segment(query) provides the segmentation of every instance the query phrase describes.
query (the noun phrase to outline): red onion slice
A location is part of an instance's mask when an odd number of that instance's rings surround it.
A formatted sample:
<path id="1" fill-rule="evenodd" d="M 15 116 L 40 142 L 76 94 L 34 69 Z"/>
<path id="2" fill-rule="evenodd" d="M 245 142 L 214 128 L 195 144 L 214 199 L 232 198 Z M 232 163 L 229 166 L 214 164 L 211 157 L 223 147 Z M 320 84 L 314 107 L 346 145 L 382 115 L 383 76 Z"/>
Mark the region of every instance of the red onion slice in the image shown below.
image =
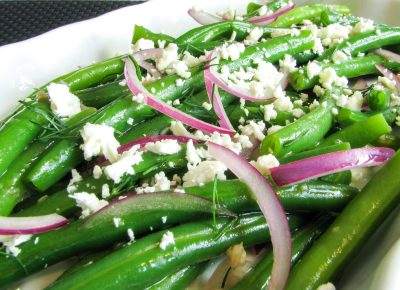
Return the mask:
<path id="1" fill-rule="evenodd" d="M 197 22 L 202 25 L 212 24 L 215 23 L 223 21 L 223 19 L 222 18 L 212 14 L 206 12 L 202 10 L 199 10 L 192 8 L 188 10 L 188 14 Z"/>
<path id="2" fill-rule="evenodd" d="M 291 236 L 290 231 L 285 213 L 276 194 L 271 186 L 256 168 L 249 164 L 247 160 L 228 149 L 222 146 L 209 142 L 208 145 L 208 151 L 212 157 L 226 165 L 236 176 L 247 184 L 253 193 L 261 210 L 263 213 L 269 226 L 273 248 L 274 260 L 269 287 L 269 289 L 279 290 L 284 288 L 290 270 L 291 260 Z"/>
<path id="3" fill-rule="evenodd" d="M 154 65 L 146 61 L 149 59 L 153 59 L 161 57 L 163 50 L 160 48 L 152 48 L 154 49 L 149 49 L 141 50 L 136 52 L 132 55 L 135 60 L 138 64 L 140 66 L 148 72 L 153 76 L 157 78 L 162 76 L 161 75 L 160 73 Z"/>
<path id="4" fill-rule="evenodd" d="M 395 85 L 398 91 L 400 92 L 400 80 L 399 76 L 398 76 L 388 69 L 383 66 L 384 65 L 378 64 L 374 66 L 377 68 L 377 69 L 382 75 L 395 82 Z"/>
<path id="5" fill-rule="evenodd" d="M 249 91 L 238 86 L 233 84 L 228 84 L 220 75 L 214 68 L 215 63 L 211 64 L 212 59 L 216 58 L 215 52 L 208 54 L 209 65 L 205 66 L 204 75 L 205 80 L 211 83 L 216 85 L 225 91 L 237 97 L 250 101 L 259 101 L 273 98 L 273 96 L 252 96 Z"/>
<path id="6" fill-rule="evenodd" d="M 306 181 L 330 174 L 334 173 L 362 167 L 368 167 L 381 165 L 390 159 L 395 152 L 394 149 L 382 147 L 366 147 L 364 148 L 359 148 L 329 153 L 296 161 L 278 166 L 270 169 L 271 175 L 278 186 L 282 186 Z"/>
<path id="7" fill-rule="evenodd" d="M 269 24 L 273 22 L 280 16 L 286 13 L 295 7 L 296 6 L 292 3 L 289 3 L 289 4 L 280 8 L 273 13 L 269 15 L 255 16 L 248 19 L 248 21 L 254 24 L 262 26 L 265 25 Z"/>
<path id="8" fill-rule="evenodd" d="M 399 63 L 400 63 L 400 55 L 391 51 L 384 49 L 380 49 L 382 48 L 375 50 L 375 53 L 387 59 L 388 60 L 393 61 Z"/>
<path id="9" fill-rule="evenodd" d="M 28 234 L 35 234 L 49 231 L 63 226 L 68 223 L 68 219 L 65 218 L 57 214 L 51 214 L 49 215 L 40 216 L 24 217 L 0 217 L 0 235 Z"/>
<path id="10" fill-rule="evenodd" d="M 223 134 L 233 135 L 235 133 L 233 131 L 213 125 L 193 117 L 159 100 L 144 88 L 144 87 L 138 78 L 131 60 L 126 59 L 124 73 L 125 77 L 128 87 L 134 95 L 142 94 L 144 98 L 144 102 L 149 106 L 161 113 L 164 114 L 173 119 L 178 120 L 187 125 L 206 133 L 210 134 L 216 132 Z"/>

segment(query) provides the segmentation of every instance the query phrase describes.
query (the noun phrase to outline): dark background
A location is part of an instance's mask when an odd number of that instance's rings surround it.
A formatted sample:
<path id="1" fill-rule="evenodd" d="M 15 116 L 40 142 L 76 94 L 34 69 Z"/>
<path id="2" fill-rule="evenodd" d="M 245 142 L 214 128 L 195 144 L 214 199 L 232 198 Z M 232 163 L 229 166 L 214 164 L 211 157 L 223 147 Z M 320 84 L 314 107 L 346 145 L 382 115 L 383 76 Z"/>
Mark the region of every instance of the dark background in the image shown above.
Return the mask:
<path id="1" fill-rule="evenodd" d="M 144 2 L 144 1 L 82 1 L 52 0 L 53 1 L 18 0 L 0 1 L 0 45 L 3 45 L 27 39 L 63 25 L 91 18 L 119 8 Z"/>

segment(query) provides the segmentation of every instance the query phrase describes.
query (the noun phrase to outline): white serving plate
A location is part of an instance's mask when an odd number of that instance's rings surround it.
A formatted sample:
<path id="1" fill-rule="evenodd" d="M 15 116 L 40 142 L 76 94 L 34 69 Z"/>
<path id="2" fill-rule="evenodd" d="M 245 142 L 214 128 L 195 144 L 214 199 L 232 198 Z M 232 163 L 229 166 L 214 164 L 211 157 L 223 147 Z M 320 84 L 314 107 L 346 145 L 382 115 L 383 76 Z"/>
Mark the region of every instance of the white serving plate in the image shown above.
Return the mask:
<path id="1" fill-rule="evenodd" d="M 128 52 L 134 24 L 144 25 L 152 30 L 166 33 L 175 36 L 197 25 L 187 14 L 187 10 L 195 5 L 209 11 L 217 11 L 231 7 L 241 11 L 249 0 L 216 0 L 212 1 L 194 0 L 152 0 L 146 3 L 123 8 L 92 19 L 64 26 L 28 40 L 0 47 L 0 119 L 7 115 L 17 104 L 17 100 L 22 99 L 35 88 L 44 84 L 55 77 L 85 65 L 117 55 Z M 400 262 L 399 240 L 400 236 L 400 208 L 399 206 L 377 233 L 367 243 L 362 252 L 344 272 L 345 273 L 338 285 L 338 289 L 349 290 L 400 290 L 400 275 L 393 275 L 399 272 Z M 400 9 L 400 0 L 336 0 L 323 2 L 331 3 L 343 3 L 349 6 L 355 14 L 383 22 L 400 25 L 399 13 Z M 371 281 L 378 275 L 386 280 L 384 289 L 370 289 Z M 387 252 L 389 252 L 383 264 L 392 266 L 389 271 L 379 270 L 378 274 L 373 274 Z M 40 288 L 37 284 L 27 283 L 20 289 L 36 290 Z M 55 269 L 45 274 L 50 277 L 59 270 Z M 295 2 L 300 4 L 311 1 L 300 0 Z"/>

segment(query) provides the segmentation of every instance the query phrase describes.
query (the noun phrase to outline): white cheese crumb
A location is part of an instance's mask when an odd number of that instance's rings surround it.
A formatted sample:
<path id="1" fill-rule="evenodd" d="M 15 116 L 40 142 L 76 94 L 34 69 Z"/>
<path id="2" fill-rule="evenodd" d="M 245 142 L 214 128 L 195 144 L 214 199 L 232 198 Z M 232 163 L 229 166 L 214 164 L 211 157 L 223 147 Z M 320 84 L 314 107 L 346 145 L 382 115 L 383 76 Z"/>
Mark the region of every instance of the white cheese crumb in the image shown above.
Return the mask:
<path id="1" fill-rule="evenodd" d="M 350 31 L 351 33 L 352 27 L 348 25 L 342 25 L 338 23 L 334 23 L 324 27 L 322 27 L 319 32 L 319 36 L 321 37 L 322 43 L 325 46 L 329 46 L 329 47 L 342 42 L 349 37 L 349 35 Z"/>
<path id="2" fill-rule="evenodd" d="M 244 52 L 245 48 L 244 44 L 239 42 L 236 42 L 228 44 L 226 43 L 224 44 L 220 47 L 218 49 L 219 56 L 223 59 L 230 60 L 228 59 L 235 60 L 239 59 L 241 53 Z"/>
<path id="3" fill-rule="evenodd" d="M 70 193 L 74 192 L 76 189 L 76 188 L 75 184 L 81 181 L 82 181 L 82 177 L 76 169 L 72 169 L 71 172 L 71 176 L 72 176 L 67 187 L 67 192 Z"/>
<path id="4" fill-rule="evenodd" d="M 251 163 L 261 174 L 266 175 L 264 174 L 269 174 L 269 169 L 275 167 L 279 166 L 280 164 L 279 162 L 273 154 L 268 154 L 266 155 L 258 156 L 257 161 L 250 161 L 250 165 Z"/>
<path id="5" fill-rule="evenodd" d="M 277 113 L 275 109 L 273 104 L 268 104 L 263 107 L 264 109 L 264 120 L 268 122 L 272 120 L 276 119 L 277 115 Z"/>
<path id="6" fill-rule="evenodd" d="M 145 99 L 145 97 L 142 93 L 138 93 L 140 94 L 134 95 L 132 97 L 132 101 L 139 103 L 139 104 L 144 103 Z"/>
<path id="7" fill-rule="evenodd" d="M 180 136 L 193 137 L 191 133 L 185 128 L 182 122 L 178 121 L 172 121 L 170 127 L 170 129 L 173 135 L 178 136 Z"/>
<path id="8" fill-rule="evenodd" d="M 178 153 L 181 149 L 181 147 L 177 140 L 167 139 L 158 141 L 154 142 L 151 142 L 146 144 L 145 149 L 154 153 L 162 155 L 168 155 Z"/>
<path id="9" fill-rule="evenodd" d="M 172 232 L 170 231 L 168 231 L 164 233 L 161 239 L 159 246 L 162 250 L 166 250 L 167 247 L 175 244 L 174 236 Z"/>
<path id="10" fill-rule="evenodd" d="M 343 51 L 342 50 L 338 50 L 334 52 L 332 56 L 332 59 L 334 63 L 340 63 L 349 59 L 351 57 Z"/>
<path id="11" fill-rule="evenodd" d="M 276 110 L 281 111 L 291 112 L 293 109 L 293 104 L 290 98 L 291 97 L 285 96 L 283 97 L 277 98 L 273 103 Z"/>
<path id="12" fill-rule="evenodd" d="M 319 106 L 320 105 L 319 101 L 318 101 L 314 99 L 312 103 L 309 105 L 309 109 L 312 110 L 313 110 Z"/>
<path id="13" fill-rule="evenodd" d="M 2 243 L 5 248 L 6 252 L 7 253 L 12 255 L 16 257 L 20 254 L 22 250 L 18 247 L 18 246 L 31 239 L 32 235 L 3 235 L 5 236 L 0 236 L 0 243 Z"/>
<path id="14" fill-rule="evenodd" d="M 260 16 L 269 15 L 273 13 L 273 12 L 274 11 L 270 10 L 269 9 L 266 5 L 262 5 L 259 9 L 258 11 L 258 15 Z"/>
<path id="15" fill-rule="evenodd" d="M 245 39 L 244 42 L 245 45 L 249 45 L 256 44 L 263 35 L 263 29 L 259 27 L 256 27 L 252 29 Z"/>
<path id="16" fill-rule="evenodd" d="M 319 286 L 317 289 L 318 290 L 336 290 L 335 286 L 331 283 L 330 282 Z"/>
<path id="17" fill-rule="evenodd" d="M 254 120 L 250 120 L 248 124 L 244 126 L 243 125 L 239 125 L 239 129 L 241 130 L 242 134 L 250 137 L 254 137 L 260 141 L 262 141 L 263 140 L 265 136 L 263 132 L 264 132 L 265 128 L 265 123 L 262 121 L 255 122 Z"/>
<path id="18" fill-rule="evenodd" d="M 110 197 L 110 189 L 108 184 L 103 184 L 102 187 L 101 194 L 103 199 L 105 199 L 109 197 Z"/>
<path id="19" fill-rule="evenodd" d="M 104 155 L 107 160 L 113 162 L 117 159 L 119 155 L 117 150 L 120 144 L 114 137 L 114 128 L 106 125 L 100 124 L 96 124 L 86 123 L 81 131 L 81 135 L 84 143 L 80 146 L 83 151 L 85 160 L 89 160 L 93 157 L 101 154 Z"/>
<path id="20" fill-rule="evenodd" d="M 50 106 L 53 113 L 60 117 L 64 118 L 68 118 L 73 116 L 80 112 L 81 112 L 81 105 L 80 100 L 78 97 L 71 93 L 68 86 L 64 84 L 51 83 L 47 87 L 47 89 L 50 101 Z"/>
<path id="21" fill-rule="evenodd" d="M 322 68 L 318 62 L 316 61 L 312 61 L 308 63 L 306 68 L 307 74 L 307 75 L 309 78 L 313 78 L 315 76 L 319 75 L 322 70 Z"/>
<path id="22" fill-rule="evenodd" d="M 186 158 L 188 162 L 188 167 L 190 167 L 197 166 L 201 161 L 201 159 L 197 152 L 195 146 L 194 148 L 193 141 L 191 140 L 189 140 L 186 145 Z"/>
<path id="23" fill-rule="evenodd" d="M 175 99 L 177 100 L 174 100 L 172 104 L 175 106 L 179 105 L 180 104 L 180 100 L 179 99 Z"/>
<path id="24" fill-rule="evenodd" d="M 294 117 L 299 118 L 305 114 L 303 110 L 299 108 L 294 108 L 292 111 L 292 113 Z"/>
<path id="25" fill-rule="evenodd" d="M 296 61 L 291 55 L 287 54 L 285 54 L 284 58 L 278 61 L 282 72 L 286 73 L 290 73 L 296 70 L 297 69 L 296 66 L 297 65 Z"/>
<path id="26" fill-rule="evenodd" d="M 176 82 L 175 80 L 176 86 L 180 87 L 183 86 L 184 82 L 184 80 L 180 78 L 176 80 Z"/>
<path id="27" fill-rule="evenodd" d="M 129 125 L 133 125 L 134 121 L 134 119 L 130 117 L 129 119 L 128 117 L 127 124 Z"/>
<path id="28" fill-rule="evenodd" d="M 95 212 L 96 212 L 105 206 L 108 205 L 108 201 L 100 199 L 93 193 L 81 192 L 76 192 L 76 193 L 68 195 L 70 198 L 74 199 L 78 207 L 82 209 L 81 217 L 79 218 L 84 218 Z"/>
<path id="29" fill-rule="evenodd" d="M 130 241 L 130 242 L 134 242 L 135 238 L 133 230 L 130 228 L 127 229 L 127 234 Z"/>
<path id="30" fill-rule="evenodd" d="M 351 183 L 350 185 L 361 190 L 369 181 L 372 177 L 374 172 L 372 168 L 356 168 L 351 170 Z"/>
<path id="31" fill-rule="evenodd" d="M 279 131 L 279 130 L 283 128 L 283 126 L 278 125 L 275 125 L 271 126 L 269 129 L 268 127 L 267 134 L 269 135 Z"/>
<path id="32" fill-rule="evenodd" d="M 171 181 L 168 179 L 163 171 L 162 171 L 154 175 L 154 182 L 155 191 L 165 191 L 170 189 L 171 185 Z"/>
<path id="33" fill-rule="evenodd" d="M 140 145 L 136 145 L 127 151 L 123 152 L 117 161 L 105 167 L 104 170 L 105 175 L 116 183 L 120 182 L 123 175 L 127 174 L 132 175 L 134 174 L 134 170 L 133 166 L 140 163 L 143 159 L 142 158 L 142 152 L 138 150 Z"/>
<path id="34" fill-rule="evenodd" d="M 348 83 L 348 82 L 347 78 L 343 77 L 339 77 L 336 73 L 336 71 L 331 67 L 329 67 L 322 70 L 319 75 L 320 80 L 319 80 L 323 87 L 327 89 L 332 89 L 332 85 L 335 85 L 341 87 L 346 87 Z"/>
<path id="35" fill-rule="evenodd" d="M 142 50 L 155 48 L 154 43 L 152 40 L 151 40 L 143 38 L 140 38 L 140 39 L 136 41 L 136 43 L 132 45 L 132 49 L 134 53 L 135 52 Z"/>
<path id="36" fill-rule="evenodd" d="M 165 224 L 167 220 L 167 216 L 163 216 L 161 219 L 162 223 Z"/>
<path id="37" fill-rule="evenodd" d="M 37 237 L 34 239 L 34 244 L 37 245 L 40 239 L 41 238 Z"/>
<path id="38" fill-rule="evenodd" d="M 354 25 L 353 29 L 352 30 L 352 34 L 356 34 L 373 30 L 375 28 L 373 20 L 360 17 L 360 21 Z"/>
<path id="39" fill-rule="evenodd" d="M 118 217 L 114 217 L 113 220 L 114 225 L 117 229 L 120 225 L 124 224 L 123 223 L 122 219 Z"/>
<path id="40" fill-rule="evenodd" d="M 102 170 L 100 166 L 99 165 L 95 165 L 93 168 L 93 176 L 95 179 L 99 179 L 100 178 L 102 174 Z"/>
<path id="41" fill-rule="evenodd" d="M 182 178 L 184 182 L 183 185 L 185 187 L 191 186 L 202 185 L 207 182 L 213 181 L 216 176 L 218 180 L 226 180 L 225 172 L 227 168 L 224 164 L 218 161 L 213 161 L 208 160 L 200 162 L 197 166 L 191 168 L 188 172 L 184 174 L 183 178 Z"/>
<path id="42" fill-rule="evenodd" d="M 212 108 L 212 104 L 208 102 L 203 102 L 202 105 L 202 107 L 208 111 L 210 111 Z"/>
<path id="43" fill-rule="evenodd" d="M 118 84 L 121 86 L 126 86 L 126 84 L 127 84 L 125 79 L 121 80 Z"/>

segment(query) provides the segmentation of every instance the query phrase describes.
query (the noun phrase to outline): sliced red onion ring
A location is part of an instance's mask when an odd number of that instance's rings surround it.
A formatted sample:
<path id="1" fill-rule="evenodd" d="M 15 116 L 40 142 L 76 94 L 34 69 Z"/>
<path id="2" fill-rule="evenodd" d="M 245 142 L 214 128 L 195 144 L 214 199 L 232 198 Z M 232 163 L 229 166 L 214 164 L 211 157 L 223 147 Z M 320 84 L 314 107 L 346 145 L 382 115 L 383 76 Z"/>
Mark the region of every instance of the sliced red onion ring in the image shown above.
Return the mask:
<path id="1" fill-rule="evenodd" d="M 387 59 L 388 60 L 393 61 L 399 63 L 400 63 L 400 55 L 391 51 L 384 49 L 380 49 L 382 48 L 375 50 L 375 53 Z"/>
<path id="2" fill-rule="evenodd" d="M 224 80 L 222 78 L 218 72 L 214 68 L 214 63 L 211 64 L 211 60 L 216 59 L 216 53 L 212 51 L 208 56 L 209 65 L 207 65 L 204 71 L 204 76 L 207 81 L 211 83 L 216 85 L 225 91 L 235 96 L 246 100 L 253 101 L 259 101 L 273 98 L 273 96 L 251 96 L 250 92 L 247 90 L 233 84 L 229 84 Z"/>
<path id="3" fill-rule="evenodd" d="M 269 24 L 273 22 L 280 16 L 286 13 L 295 7 L 296 6 L 292 3 L 289 3 L 289 4 L 280 8 L 273 13 L 268 15 L 256 16 L 249 18 L 248 21 L 254 24 L 259 25 L 265 25 Z"/>
<path id="4" fill-rule="evenodd" d="M 383 66 L 384 65 L 378 64 L 374 66 L 377 68 L 377 69 L 382 75 L 395 82 L 396 87 L 399 92 L 400 92 L 400 80 L 399 76 L 398 76 L 388 69 Z"/>
<path id="5" fill-rule="evenodd" d="M 154 49 L 149 49 L 141 50 L 136 52 L 132 55 L 137 63 L 148 72 L 153 76 L 157 78 L 161 76 L 160 72 L 157 69 L 154 65 L 146 61 L 149 59 L 153 59 L 161 57 L 163 50 L 160 48 L 152 48 Z"/>
<path id="6" fill-rule="evenodd" d="M 222 146 L 209 142 L 208 145 L 208 151 L 212 157 L 226 165 L 236 176 L 247 184 L 253 193 L 261 210 L 263 213 L 269 226 L 273 248 L 274 260 L 269 287 L 269 289 L 279 290 L 284 288 L 290 270 L 291 252 L 291 236 L 286 216 L 278 198 L 272 187 L 256 168 L 249 164 L 247 160 L 228 149 Z"/>
<path id="7" fill-rule="evenodd" d="M 40 216 L 24 217 L 0 217 L 0 235 L 28 234 L 35 234 L 49 231 L 63 226 L 68 223 L 68 219 L 65 218 L 57 214 L 51 214 L 49 215 Z"/>
<path id="8" fill-rule="evenodd" d="M 223 128 L 230 129 L 228 130 L 234 131 L 234 129 L 226 113 L 222 103 L 218 88 L 211 80 L 210 73 L 210 69 L 208 66 L 208 68 L 204 70 L 204 76 L 205 86 L 208 97 L 209 100 L 213 107 L 214 111 L 218 117 L 219 119 L 219 125 Z M 210 58 L 212 54 L 209 54 L 208 61 L 212 60 Z"/>
<path id="9" fill-rule="evenodd" d="M 205 25 L 220 22 L 224 20 L 222 18 L 212 14 L 206 12 L 202 10 L 199 10 L 192 8 L 188 10 L 188 14 L 197 22 L 202 25 Z"/>
<path id="10" fill-rule="evenodd" d="M 364 148 L 359 148 L 329 153 L 296 161 L 278 166 L 270 169 L 271 175 L 278 186 L 281 186 L 298 183 L 330 174 L 334 173 L 362 167 L 368 167 L 381 165 L 390 159 L 395 152 L 394 149 L 382 147 L 366 147 Z"/>
<path id="11" fill-rule="evenodd" d="M 233 131 L 213 125 L 193 117 L 159 100 L 146 90 L 138 78 L 135 71 L 134 66 L 131 60 L 127 59 L 125 62 L 125 66 L 124 73 L 125 77 L 128 87 L 134 95 L 143 95 L 145 103 L 149 106 L 161 113 L 166 115 L 173 119 L 178 120 L 187 125 L 204 132 L 210 134 L 216 132 L 223 134 L 233 135 L 235 133 Z"/>

